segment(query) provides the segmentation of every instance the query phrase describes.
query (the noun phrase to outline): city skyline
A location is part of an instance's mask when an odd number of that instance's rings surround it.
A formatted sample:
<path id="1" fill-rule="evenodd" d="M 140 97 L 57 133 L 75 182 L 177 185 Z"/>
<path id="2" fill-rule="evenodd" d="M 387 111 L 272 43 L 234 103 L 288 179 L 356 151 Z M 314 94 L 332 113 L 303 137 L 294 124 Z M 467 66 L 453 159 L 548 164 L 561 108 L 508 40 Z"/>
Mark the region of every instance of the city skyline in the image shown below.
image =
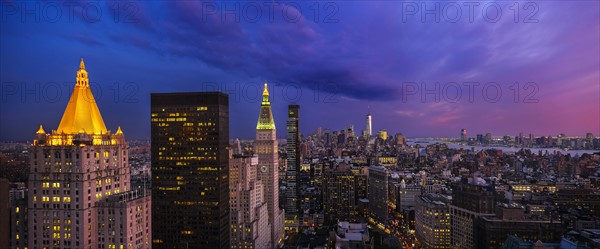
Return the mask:
<path id="1" fill-rule="evenodd" d="M 600 248 L 600 1 L 285 1 L 195 0 L 159 1 L 119 0 L 96 1 L 0 0 L 0 248 L 172 249 L 179 248 L 281 249 L 285 248 L 396 249 L 541 249 Z"/>
<path id="2" fill-rule="evenodd" d="M 409 137 L 456 137 L 457 130 L 465 128 L 472 134 L 491 132 L 498 135 L 523 133 L 582 136 L 588 132 L 600 135 L 599 59 L 598 2 L 534 2 L 534 6 L 519 5 L 520 15 L 515 15 L 509 3 L 498 2 L 504 14 L 496 20 L 477 14 L 472 21 L 466 16 L 468 6 L 462 6 L 463 17 L 454 23 L 450 13 L 428 14 L 407 12 L 405 8 L 414 7 L 412 2 L 383 3 L 378 7 L 356 3 L 280 4 L 272 21 L 267 15 L 268 5 L 241 4 L 239 9 L 257 7 L 264 13 L 257 22 L 249 22 L 246 14 L 227 14 L 220 2 L 216 2 L 215 14 L 205 12 L 208 5 L 191 2 L 178 2 L 174 5 L 129 2 L 133 7 L 115 3 L 85 3 L 75 6 L 46 3 L 27 2 L 20 5 L 7 1 L 1 3 L 3 11 L 0 68 L 2 91 L 0 110 L 0 140 L 26 140 L 41 122 L 48 127 L 54 127 L 61 121 L 51 114 L 59 111 L 68 101 L 73 62 L 84 56 L 92 71 L 90 82 L 101 109 L 117 110 L 104 116 L 108 124 L 120 121 L 132 139 L 148 139 L 150 134 L 147 119 L 150 92 L 173 92 L 224 91 L 232 96 L 231 138 L 252 139 L 252 131 L 244 128 L 253 123 L 263 80 L 270 81 L 274 115 L 278 126 L 285 127 L 286 107 L 290 103 L 304 106 L 302 134 L 312 133 L 319 127 L 337 130 L 354 123 L 359 133 L 367 113 L 373 114 L 373 132 L 384 129 L 392 133 L 401 132 Z M 49 21 L 53 17 L 44 10 L 61 7 L 63 15 Z M 98 18 L 81 13 L 96 7 L 102 11 Z M 289 15 L 302 13 L 300 20 L 290 20 Z M 503 93 L 496 101 L 495 89 L 499 86 Z M 205 42 L 207 38 L 220 40 L 220 45 Z M 355 13 L 364 8 L 366 17 L 357 17 Z M 368 19 L 373 17 L 378 27 L 372 28 Z M 322 11 L 318 17 L 312 12 L 316 6 Z M 454 94 L 457 86 L 462 90 L 461 98 Z M 32 10 L 33 14 L 22 14 L 21 8 Z M 476 88 L 471 102 L 469 86 Z M 437 86 L 440 90 L 435 94 L 426 94 Z M 285 131 L 279 131 L 277 138 L 285 138 Z M 26 114 L 39 110 L 37 118 Z M 74 10 L 72 19 L 67 15 L 69 8 Z M 137 10 L 134 15 L 127 12 L 128 7 Z M 205 13 L 204 19 L 191 13 Z M 15 118 L 30 125 L 12 122 Z M 266 49 L 255 49 L 259 43 Z"/>

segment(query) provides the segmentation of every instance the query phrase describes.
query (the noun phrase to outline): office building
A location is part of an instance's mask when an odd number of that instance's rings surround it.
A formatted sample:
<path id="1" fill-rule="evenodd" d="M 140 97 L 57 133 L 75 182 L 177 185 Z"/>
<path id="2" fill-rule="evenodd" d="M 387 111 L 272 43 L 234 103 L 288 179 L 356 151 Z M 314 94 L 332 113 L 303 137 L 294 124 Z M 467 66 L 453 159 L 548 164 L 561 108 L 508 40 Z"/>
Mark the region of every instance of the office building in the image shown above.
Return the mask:
<path id="1" fill-rule="evenodd" d="M 448 205 L 450 201 L 446 196 L 430 193 L 416 197 L 415 222 L 415 228 L 416 236 L 424 249 L 447 248 L 451 248 L 450 239 L 450 233 L 451 229 L 450 220 L 450 211 Z"/>
<path id="2" fill-rule="evenodd" d="M 380 130 L 377 135 L 378 138 L 384 141 L 387 140 L 387 130 Z"/>
<path id="3" fill-rule="evenodd" d="M 287 142 L 286 149 L 287 159 L 286 182 L 287 184 L 286 189 L 285 224 L 286 230 L 294 231 L 297 232 L 299 225 L 299 193 L 298 184 L 301 159 L 300 149 L 299 116 L 299 105 L 289 105 L 288 108 L 287 131 Z"/>
<path id="4" fill-rule="evenodd" d="M 268 210 L 266 201 L 264 199 L 264 187 L 262 181 L 258 179 L 258 157 L 254 156 L 246 156 L 233 154 L 230 160 L 230 218 L 231 248 L 238 249 L 246 248 L 253 249 L 269 248 L 271 245 L 271 231 L 268 222 Z"/>
<path id="5" fill-rule="evenodd" d="M 490 217 L 495 215 L 495 192 L 493 186 L 463 183 L 453 186 L 452 203 L 450 206 L 451 222 L 451 244 L 457 248 L 465 249 L 476 248 L 477 244 L 478 232 L 476 228 L 478 220 L 484 217 Z"/>
<path id="6" fill-rule="evenodd" d="M 507 239 L 509 235 L 513 235 L 525 240 L 534 241 L 554 242 L 558 243 L 561 239 L 563 233 L 562 222 L 557 219 L 551 219 L 545 216 L 533 215 L 526 213 L 525 207 L 517 203 L 500 203 L 496 208 L 496 216 L 484 216 L 477 220 L 477 227 L 476 248 L 481 248 L 498 249 L 502 248 L 503 244 Z"/>
<path id="7" fill-rule="evenodd" d="M 230 248 L 229 206 L 229 119 L 228 96 L 222 93 L 212 92 L 200 93 L 151 93 L 151 149 L 152 191 L 153 200 L 152 204 L 153 248 Z"/>
<path id="8" fill-rule="evenodd" d="M 373 134 L 372 131 L 372 118 L 371 114 L 368 114 L 366 117 L 366 121 L 365 134 L 363 134 L 367 140 L 371 138 Z"/>
<path id="9" fill-rule="evenodd" d="M 369 210 L 371 218 L 377 223 L 383 225 L 387 224 L 388 216 L 388 183 L 389 171 L 385 167 L 381 166 L 369 166 L 368 188 Z"/>
<path id="10" fill-rule="evenodd" d="M 325 223 L 333 225 L 340 221 L 352 221 L 356 220 L 357 213 L 355 191 L 355 175 L 351 170 L 350 166 L 344 163 L 340 163 L 332 168 L 325 168 L 323 176 L 323 208 L 325 216 Z"/>

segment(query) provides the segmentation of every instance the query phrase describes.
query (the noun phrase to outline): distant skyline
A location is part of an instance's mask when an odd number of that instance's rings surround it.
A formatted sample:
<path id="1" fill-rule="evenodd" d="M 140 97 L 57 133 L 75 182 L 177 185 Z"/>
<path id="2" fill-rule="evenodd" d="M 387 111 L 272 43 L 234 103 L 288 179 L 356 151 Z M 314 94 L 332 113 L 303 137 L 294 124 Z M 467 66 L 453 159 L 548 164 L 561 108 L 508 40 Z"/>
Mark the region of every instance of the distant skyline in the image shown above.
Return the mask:
<path id="1" fill-rule="evenodd" d="M 480 2 L 471 21 L 466 5 L 448 6 L 445 1 L 421 2 L 382 1 L 372 5 L 359 2 L 282 2 L 274 7 L 271 1 L 247 2 L 221 1 L 200 3 L 191 1 L 161 2 L 127 2 L 112 1 L 71 5 L 60 2 L 20 2 L 5 0 L 0 2 L 0 140 L 31 140 L 41 123 L 47 131 L 57 128 L 73 87 L 80 58 L 84 58 L 96 100 L 108 129 L 114 132 L 120 125 L 128 140 L 150 138 L 150 92 L 188 92 L 220 90 L 230 94 L 230 138 L 253 139 L 260 105 L 259 95 L 263 81 L 268 81 L 271 87 L 273 111 L 279 138 L 285 138 L 286 107 L 293 102 L 300 105 L 300 125 L 302 134 L 311 134 L 319 127 L 339 130 L 353 124 L 357 134 L 364 130 L 366 113 L 373 114 L 373 133 L 385 128 L 390 135 L 400 132 L 409 137 L 458 137 L 462 128 L 467 129 L 469 137 L 490 132 L 495 136 L 519 134 L 584 136 L 588 131 L 600 137 L 600 3 L 596 1 L 539 1 L 528 7 L 521 1 L 516 16 L 511 2 Z M 420 13 L 421 7 L 434 8 L 436 3 L 441 5 L 440 15 Z M 481 16 L 481 8 L 501 8 L 502 15 L 492 18 L 494 11 Z M 460 8 L 463 14 L 454 19 L 450 8 Z M 252 10 L 262 11 L 253 20 Z M 61 15 L 54 14 L 59 7 Z"/>

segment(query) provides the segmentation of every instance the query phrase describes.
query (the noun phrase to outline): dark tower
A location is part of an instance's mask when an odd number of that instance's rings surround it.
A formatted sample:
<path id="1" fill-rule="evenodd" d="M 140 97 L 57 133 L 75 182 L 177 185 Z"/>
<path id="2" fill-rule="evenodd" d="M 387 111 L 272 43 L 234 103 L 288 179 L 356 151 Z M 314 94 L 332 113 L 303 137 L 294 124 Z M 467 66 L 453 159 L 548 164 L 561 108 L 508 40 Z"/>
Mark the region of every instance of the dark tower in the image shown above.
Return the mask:
<path id="1" fill-rule="evenodd" d="M 298 179 L 301 160 L 300 155 L 299 113 L 300 105 L 289 105 L 288 108 L 287 131 L 287 145 L 286 149 L 287 155 L 287 164 L 286 179 L 287 185 L 286 194 L 285 217 L 285 226 L 287 230 L 298 231 L 299 221 L 299 202 Z"/>
<path id="2" fill-rule="evenodd" d="M 215 92 L 206 92 L 202 93 L 151 93 L 151 132 L 152 196 L 153 248 L 229 248 L 229 163 L 228 159 L 229 121 L 228 94 Z"/>

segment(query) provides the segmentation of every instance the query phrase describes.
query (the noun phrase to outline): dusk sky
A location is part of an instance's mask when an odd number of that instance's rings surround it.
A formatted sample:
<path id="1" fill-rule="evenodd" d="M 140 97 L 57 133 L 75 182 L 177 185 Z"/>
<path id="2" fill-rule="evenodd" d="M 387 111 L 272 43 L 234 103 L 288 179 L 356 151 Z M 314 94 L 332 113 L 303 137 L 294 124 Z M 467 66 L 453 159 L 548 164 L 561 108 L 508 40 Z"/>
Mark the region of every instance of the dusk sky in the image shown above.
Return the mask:
<path id="1" fill-rule="evenodd" d="M 400 132 L 409 137 L 439 136 L 458 137 L 461 128 L 468 129 L 469 136 L 490 131 L 494 136 L 524 134 L 584 136 L 587 131 L 600 136 L 600 1 L 539 1 L 529 2 L 482 1 L 476 6 L 463 2 L 430 1 L 426 2 L 371 1 L 317 2 L 308 1 L 284 2 L 107 1 L 78 3 L 58 1 L 27 2 L 0 0 L 0 140 L 32 140 L 40 123 L 48 131 L 56 129 L 71 94 L 80 58 L 84 58 L 92 88 L 107 127 L 115 132 L 119 124 L 128 139 L 145 139 L 150 137 L 150 92 L 222 91 L 230 94 L 230 138 L 254 139 L 262 85 L 265 80 L 270 83 L 274 116 L 280 138 L 284 138 L 287 104 L 300 103 L 301 131 L 305 134 L 312 133 L 319 127 L 339 130 L 353 123 L 358 134 L 364 129 L 366 113 L 372 113 L 374 131 L 386 128 L 391 135 Z"/>

